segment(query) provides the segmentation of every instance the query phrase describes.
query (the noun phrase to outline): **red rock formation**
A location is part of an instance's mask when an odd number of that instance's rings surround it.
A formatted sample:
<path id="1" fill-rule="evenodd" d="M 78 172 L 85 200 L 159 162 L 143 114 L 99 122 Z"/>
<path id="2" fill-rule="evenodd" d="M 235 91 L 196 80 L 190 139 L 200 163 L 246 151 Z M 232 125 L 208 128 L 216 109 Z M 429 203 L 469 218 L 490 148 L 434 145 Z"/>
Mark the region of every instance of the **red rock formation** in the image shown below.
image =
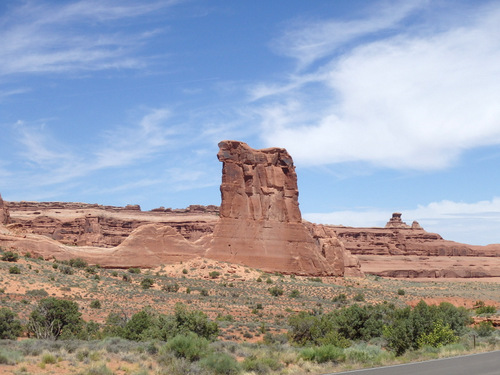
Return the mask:
<path id="1" fill-rule="evenodd" d="M 105 206 L 93 204 L 50 202 L 10 202 L 11 212 L 11 221 L 15 226 L 11 225 L 11 229 L 19 233 L 31 233 L 44 235 L 67 245 L 90 246 L 109 248 L 118 246 L 136 229 L 143 225 L 151 223 L 161 223 L 174 227 L 189 241 L 195 241 L 205 235 L 213 232 L 213 227 L 217 219 L 218 207 L 214 206 L 195 206 L 186 209 L 142 211 L 125 207 Z"/>
<path id="2" fill-rule="evenodd" d="M 5 225 L 9 223 L 10 219 L 9 211 L 7 206 L 4 202 L 0 194 L 0 225 Z"/>
<path id="3" fill-rule="evenodd" d="M 22 253 L 30 252 L 32 256 L 48 259 L 68 260 L 75 258 L 81 258 L 92 264 L 98 264 L 104 267 L 117 268 L 142 267 L 147 268 L 165 264 L 188 260 L 203 255 L 204 251 L 202 247 L 190 242 L 183 237 L 172 227 L 160 224 L 148 224 L 140 227 L 132 232 L 128 238 L 121 244 L 114 248 L 65 246 L 57 241 L 41 235 L 31 234 L 0 233 L 0 243 L 7 249 Z"/>
<path id="4" fill-rule="evenodd" d="M 297 177 L 292 159 L 285 149 L 277 148 L 254 150 L 244 143 L 236 141 L 224 141 L 219 143 L 220 150 L 217 156 L 223 164 L 223 171 L 221 188 L 222 200 L 220 211 L 220 218 L 215 227 L 212 242 L 205 256 L 218 260 L 241 264 L 265 270 L 307 275 L 344 275 L 344 250 L 332 232 L 333 237 L 327 237 L 324 233 L 313 236 L 302 221 L 298 203 Z M 321 232 L 321 228 L 316 228 L 316 232 Z"/>

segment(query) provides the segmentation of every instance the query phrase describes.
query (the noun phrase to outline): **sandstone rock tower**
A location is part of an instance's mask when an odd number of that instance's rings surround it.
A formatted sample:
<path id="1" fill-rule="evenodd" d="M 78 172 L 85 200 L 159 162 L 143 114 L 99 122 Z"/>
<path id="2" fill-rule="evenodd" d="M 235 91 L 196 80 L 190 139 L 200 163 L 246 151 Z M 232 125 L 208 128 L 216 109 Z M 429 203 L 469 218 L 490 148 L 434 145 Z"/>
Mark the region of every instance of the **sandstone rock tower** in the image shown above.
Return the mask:
<path id="1" fill-rule="evenodd" d="M 215 227 L 212 241 L 206 255 L 210 258 L 246 265 L 264 270 L 307 275 L 344 275 L 344 250 L 339 241 L 322 242 L 319 236 L 314 236 L 302 221 L 298 203 L 297 177 L 291 156 L 282 148 L 273 148 L 254 150 L 244 143 L 237 141 L 221 141 L 219 145 L 218 159 L 223 163 L 223 168 L 221 189 L 222 201 L 220 212 L 220 218 Z"/>

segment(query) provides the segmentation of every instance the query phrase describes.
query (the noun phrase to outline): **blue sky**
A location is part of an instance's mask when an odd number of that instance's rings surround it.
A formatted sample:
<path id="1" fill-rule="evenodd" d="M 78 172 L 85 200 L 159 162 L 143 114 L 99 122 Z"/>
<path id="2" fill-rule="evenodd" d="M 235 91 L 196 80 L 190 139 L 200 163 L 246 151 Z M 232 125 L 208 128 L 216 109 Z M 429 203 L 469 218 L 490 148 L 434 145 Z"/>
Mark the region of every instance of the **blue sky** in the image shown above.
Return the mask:
<path id="1" fill-rule="evenodd" d="M 255 148 L 286 147 L 294 159 L 299 180 L 301 211 L 309 221 L 352 226 L 382 226 L 394 211 L 400 211 L 408 224 L 417 219 L 426 230 L 439 233 L 447 239 L 474 244 L 500 243 L 500 3 L 496 1 L 351 1 L 296 1 L 292 0 L 258 1 L 154 0 L 6 1 L 0 3 L 0 192 L 5 200 L 74 201 L 112 205 L 140 204 L 145 211 L 159 206 L 181 208 L 193 204 L 220 204 L 221 165 L 216 158 L 219 140 L 240 139 Z"/>

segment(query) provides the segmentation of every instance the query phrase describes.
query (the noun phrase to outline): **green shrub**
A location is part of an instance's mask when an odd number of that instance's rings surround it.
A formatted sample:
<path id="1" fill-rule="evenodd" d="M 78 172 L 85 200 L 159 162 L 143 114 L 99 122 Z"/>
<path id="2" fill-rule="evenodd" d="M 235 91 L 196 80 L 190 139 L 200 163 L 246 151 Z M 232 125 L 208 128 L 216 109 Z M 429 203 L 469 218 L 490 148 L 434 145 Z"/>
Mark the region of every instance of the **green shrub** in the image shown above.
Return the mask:
<path id="1" fill-rule="evenodd" d="M 46 353 L 42 355 L 41 362 L 43 364 L 54 364 L 57 362 L 57 358 L 52 354 L 50 353 Z"/>
<path id="2" fill-rule="evenodd" d="M 185 335 L 178 335 L 173 338 L 167 342 L 166 347 L 171 351 L 178 357 L 184 358 L 192 362 L 199 360 L 203 357 L 207 355 L 209 350 L 209 341 L 204 338 L 199 336 L 192 332 L 190 332 Z"/>
<path id="3" fill-rule="evenodd" d="M 347 295 L 343 293 L 341 293 L 333 298 L 333 302 L 343 304 L 347 302 Z"/>
<path id="4" fill-rule="evenodd" d="M 184 268 L 182 271 L 182 273 L 185 274 L 183 275 L 188 274 L 188 270 Z"/>
<path id="5" fill-rule="evenodd" d="M 73 267 L 64 265 L 59 267 L 59 271 L 64 274 L 69 275 L 73 275 L 74 273 Z"/>
<path id="6" fill-rule="evenodd" d="M 216 271 L 211 271 L 209 274 L 210 278 L 215 279 L 219 277 L 220 276 L 220 272 Z"/>
<path id="7" fill-rule="evenodd" d="M 142 279 L 140 284 L 143 289 L 150 289 L 154 284 L 154 280 L 152 278 L 146 277 L 143 279 Z"/>
<path id="8" fill-rule="evenodd" d="M 124 327 L 123 337 L 129 340 L 138 341 L 143 340 L 143 333 L 145 332 L 153 326 L 154 322 L 153 312 L 149 308 L 145 308 L 134 315 L 126 323 Z"/>
<path id="9" fill-rule="evenodd" d="M 344 350 L 346 361 L 353 363 L 377 363 L 385 354 L 383 350 L 380 347 L 363 343 L 361 343 L 354 346 L 348 348 Z"/>
<path id="10" fill-rule="evenodd" d="M 241 365 L 244 371 L 249 372 L 254 372 L 258 374 L 266 374 L 272 371 L 278 371 L 283 367 L 281 363 L 274 357 L 270 356 L 258 357 L 254 355 L 245 358 Z"/>
<path id="11" fill-rule="evenodd" d="M 360 293 L 356 294 L 353 298 L 354 301 L 360 302 L 365 301 L 365 297 L 363 293 Z"/>
<path id="12" fill-rule="evenodd" d="M 134 274 L 140 274 L 141 272 L 140 268 L 134 268 L 132 267 L 128 269 L 128 272 Z"/>
<path id="13" fill-rule="evenodd" d="M 9 274 L 21 274 L 21 271 L 19 267 L 17 266 L 13 266 L 9 268 Z"/>
<path id="14" fill-rule="evenodd" d="M 9 309 L 4 307 L 0 309 L 0 339 L 11 339 L 13 340 L 20 336 L 22 332 L 22 327 L 20 322 L 17 318 L 16 314 Z"/>
<path id="15" fill-rule="evenodd" d="M 300 293 L 299 291 L 295 289 L 294 291 L 293 289 L 289 296 L 291 298 L 296 298 L 300 297 Z"/>
<path id="16" fill-rule="evenodd" d="M 481 337 L 486 337 L 491 336 L 491 335 L 495 330 L 495 329 L 492 323 L 488 321 L 483 321 L 478 324 L 477 323 L 474 327 L 475 332 Z"/>
<path id="17" fill-rule="evenodd" d="M 431 331 L 427 333 L 423 333 L 417 340 L 418 347 L 430 346 L 435 347 L 439 347 L 456 342 L 458 341 L 458 337 L 454 334 L 454 332 L 449 325 L 445 325 L 442 321 L 435 321 L 433 323 Z"/>
<path id="18" fill-rule="evenodd" d="M 90 303 L 90 307 L 95 309 L 99 309 L 103 306 L 101 306 L 101 302 L 98 300 L 94 300 Z"/>
<path id="19" fill-rule="evenodd" d="M 1 260 L 4 261 L 13 262 L 17 262 L 18 258 L 19 260 L 19 256 L 18 254 L 11 251 L 5 251 L 7 252 L 3 253 Z"/>
<path id="20" fill-rule="evenodd" d="M 483 301 L 477 301 L 475 307 L 474 306 L 475 314 L 479 315 L 482 314 L 495 314 L 497 310 L 495 306 L 489 305 L 485 305 Z"/>
<path id="21" fill-rule="evenodd" d="M 70 337 L 82 330 L 83 322 L 77 303 L 71 301 L 51 297 L 40 300 L 36 308 L 31 312 L 28 325 L 28 329 L 39 339 L 57 339 L 64 333 L 66 337 Z"/>
<path id="22" fill-rule="evenodd" d="M 84 260 L 81 258 L 73 258 L 75 259 L 70 259 L 68 263 L 71 267 L 80 268 L 86 268 L 88 265 L 88 263 Z"/>
<path id="23" fill-rule="evenodd" d="M 174 317 L 177 328 L 181 333 L 189 332 L 193 332 L 200 336 L 209 340 L 214 340 L 219 334 L 219 328 L 217 323 L 209 320 L 206 314 L 199 310 L 189 311 L 184 304 L 177 303 L 175 307 L 175 312 Z"/>
<path id="24" fill-rule="evenodd" d="M 275 286 L 268 289 L 269 292 L 272 296 L 277 297 L 283 295 L 284 293 L 283 289 L 276 286 Z"/>
<path id="25" fill-rule="evenodd" d="M 202 359 L 200 363 L 203 368 L 207 369 L 217 375 L 229 375 L 238 374 L 241 370 L 239 365 L 237 361 L 233 357 L 228 354 L 224 353 L 213 353 Z"/>
<path id="26" fill-rule="evenodd" d="M 405 290 L 401 289 L 398 289 L 397 293 L 399 293 L 397 294 L 401 296 L 405 295 Z"/>
<path id="27" fill-rule="evenodd" d="M 306 348 L 301 351 L 299 355 L 302 359 L 310 361 L 314 361 L 318 363 L 332 362 L 337 363 L 345 361 L 345 357 L 344 350 L 333 345 L 322 345 L 324 346 Z"/>

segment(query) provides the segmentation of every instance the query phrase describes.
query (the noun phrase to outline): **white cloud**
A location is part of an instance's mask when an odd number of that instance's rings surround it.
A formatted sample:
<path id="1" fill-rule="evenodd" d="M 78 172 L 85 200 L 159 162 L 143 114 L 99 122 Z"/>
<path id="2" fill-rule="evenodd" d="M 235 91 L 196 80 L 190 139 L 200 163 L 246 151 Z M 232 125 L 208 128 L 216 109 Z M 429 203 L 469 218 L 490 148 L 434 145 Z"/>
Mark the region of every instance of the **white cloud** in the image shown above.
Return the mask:
<path id="1" fill-rule="evenodd" d="M 105 133 L 104 144 L 100 146 L 99 150 L 95 152 L 96 160 L 96 169 L 126 166 L 148 158 L 156 154 L 166 151 L 165 148 L 173 137 L 180 132 L 167 123 L 170 116 L 170 110 L 162 108 L 151 110 L 135 125 L 124 127 L 120 127 Z"/>
<path id="2" fill-rule="evenodd" d="M 402 219 L 409 224 L 416 220 L 429 232 L 435 232 L 441 235 L 446 239 L 476 245 L 485 245 L 491 243 L 500 243 L 500 235 L 498 231 L 500 223 L 500 197 L 494 197 L 494 199 L 470 203 L 447 201 L 433 202 L 427 205 L 420 205 L 416 208 L 401 210 L 403 214 Z M 326 213 L 314 213 L 304 214 L 304 218 L 312 222 L 327 224 L 357 227 L 383 227 L 392 215 L 392 211 L 376 208 L 361 208 L 357 210 L 349 210 Z"/>
<path id="3" fill-rule="evenodd" d="M 392 17 L 389 7 L 374 17 L 345 23 L 337 22 L 326 22 L 301 29 L 305 37 L 297 42 L 290 35 L 298 35 L 299 31 L 294 30 L 283 39 L 283 43 L 289 43 L 288 54 L 298 59 L 301 65 L 322 62 L 314 72 L 293 72 L 284 83 L 264 83 L 255 86 L 251 92 L 257 112 L 261 118 L 263 140 L 269 145 L 286 147 L 298 164 L 311 165 L 361 161 L 384 167 L 403 169 L 407 168 L 424 170 L 445 168 L 453 164 L 465 150 L 483 146 L 500 144 L 500 22 L 500 6 L 490 6 L 487 13 L 482 9 L 476 9 L 475 13 L 437 25 L 435 29 L 425 25 L 404 28 L 398 23 L 411 12 L 415 12 L 419 3 L 413 3 L 404 8 L 395 7 Z M 390 33 L 374 35 L 368 33 L 389 29 Z"/>
<path id="4" fill-rule="evenodd" d="M 5 14 L 0 20 L 0 76 L 21 73 L 60 72 L 66 71 L 97 70 L 116 68 L 135 68 L 144 66 L 145 61 L 131 56 L 130 52 L 139 46 L 145 38 L 149 38 L 155 35 L 157 31 L 139 34 L 121 27 L 114 22 L 147 14 L 176 3 L 172 1 L 156 1 L 144 3 L 105 1 L 84 1 L 80 0 L 62 4 L 52 5 L 29 2 Z"/>
<path id="5" fill-rule="evenodd" d="M 321 21 L 315 20 L 307 22 L 299 22 L 288 30 L 278 39 L 273 42 L 274 48 L 281 53 L 297 60 L 300 69 L 305 68 L 317 60 L 327 56 L 339 48 L 369 34 L 389 29 L 396 26 L 417 9 L 425 4 L 427 0 L 411 0 L 392 5 L 386 2 L 380 2 L 366 10 L 367 18 L 362 20 L 342 21 L 331 20 Z"/>

